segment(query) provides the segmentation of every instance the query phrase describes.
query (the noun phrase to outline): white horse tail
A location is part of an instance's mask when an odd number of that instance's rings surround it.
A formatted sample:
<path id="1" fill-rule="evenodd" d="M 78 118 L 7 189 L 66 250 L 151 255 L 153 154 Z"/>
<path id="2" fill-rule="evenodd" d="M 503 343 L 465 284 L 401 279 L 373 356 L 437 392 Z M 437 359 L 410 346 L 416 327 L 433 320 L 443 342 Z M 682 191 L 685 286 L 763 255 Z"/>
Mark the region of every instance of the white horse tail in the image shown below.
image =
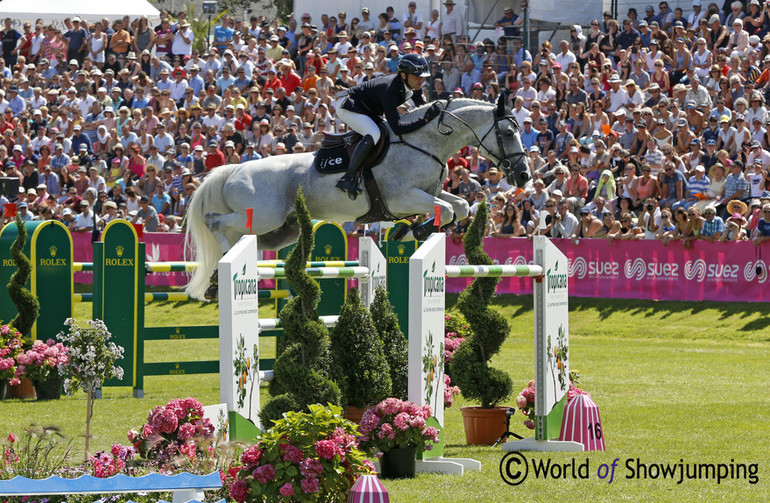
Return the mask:
<path id="1" fill-rule="evenodd" d="M 185 254 L 193 257 L 198 262 L 198 266 L 184 290 L 189 296 L 196 299 L 204 300 L 204 295 L 210 284 L 209 280 L 223 254 L 220 244 L 207 225 L 205 217 L 207 213 L 229 213 L 233 210 L 228 206 L 223 192 L 225 183 L 233 171 L 239 165 L 227 165 L 216 168 L 207 175 L 204 181 L 195 192 L 187 211 Z"/>

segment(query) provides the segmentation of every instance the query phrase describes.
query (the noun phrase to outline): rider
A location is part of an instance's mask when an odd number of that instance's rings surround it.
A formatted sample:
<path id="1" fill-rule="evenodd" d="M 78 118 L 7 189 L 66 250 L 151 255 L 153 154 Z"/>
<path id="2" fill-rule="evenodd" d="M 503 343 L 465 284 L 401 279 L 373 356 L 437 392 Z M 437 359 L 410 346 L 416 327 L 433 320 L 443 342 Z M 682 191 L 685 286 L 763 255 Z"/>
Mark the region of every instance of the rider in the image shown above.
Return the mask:
<path id="1" fill-rule="evenodd" d="M 420 86 L 429 75 L 428 65 L 424 57 L 412 53 L 402 57 L 398 64 L 398 73 L 369 80 L 336 96 L 334 104 L 338 119 L 363 136 L 351 156 L 347 170 L 335 186 L 349 194 L 350 199 L 355 199 L 360 192 L 356 176 L 357 172 L 367 155 L 380 139 L 380 130 L 373 118 L 380 118 L 384 114 L 390 127 L 395 134 L 400 135 L 414 131 L 423 126 L 439 115 L 441 109 L 435 103 L 428 109 L 422 118 L 409 122 L 403 122 L 396 108 L 411 98 L 415 105 L 419 106 L 425 103 Z"/>

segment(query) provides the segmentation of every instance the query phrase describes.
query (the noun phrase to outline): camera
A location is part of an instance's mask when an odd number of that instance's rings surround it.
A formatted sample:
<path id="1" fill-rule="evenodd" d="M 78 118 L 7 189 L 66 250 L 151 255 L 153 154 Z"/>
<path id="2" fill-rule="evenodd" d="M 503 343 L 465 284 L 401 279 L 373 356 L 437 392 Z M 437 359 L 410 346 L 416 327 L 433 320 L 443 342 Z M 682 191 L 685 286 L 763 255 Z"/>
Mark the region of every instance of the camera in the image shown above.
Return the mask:
<path id="1" fill-rule="evenodd" d="M 650 212 L 653 211 L 654 207 L 652 204 L 647 204 L 646 206 L 645 204 L 645 209 Z"/>
<path id="2" fill-rule="evenodd" d="M 213 0 L 202 1 L 202 10 L 203 14 L 216 14 L 217 8 L 217 1 Z"/>

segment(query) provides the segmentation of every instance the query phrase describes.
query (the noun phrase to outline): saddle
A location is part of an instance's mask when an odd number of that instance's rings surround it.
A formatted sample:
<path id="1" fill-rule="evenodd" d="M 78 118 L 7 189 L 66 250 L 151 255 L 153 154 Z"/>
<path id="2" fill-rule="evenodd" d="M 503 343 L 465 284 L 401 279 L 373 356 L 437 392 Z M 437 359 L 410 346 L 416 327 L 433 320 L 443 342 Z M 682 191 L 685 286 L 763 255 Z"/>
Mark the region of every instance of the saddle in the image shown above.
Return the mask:
<path id="1" fill-rule="evenodd" d="M 319 172 L 323 174 L 345 173 L 351 155 L 357 144 L 363 137 L 354 130 L 339 134 L 325 133 L 319 149 L 316 153 L 314 165 Z M 376 121 L 380 131 L 380 139 L 364 162 L 365 169 L 369 169 L 380 162 L 387 152 L 389 145 L 389 131 L 381 121 Z"/>
<path id="2" fill-rule="evenodd" d="M 380 131 L 380 139 L 365 160 L 363 166 L 358 175 L 363 177 L 365 187 L 371 202 L 370 210 L 364 215 L 356 219 L 356 223 L 370 223 L 382 221 L 393 221 L 397 218 L 390 213 L 382 197 L 372 172 L 372 168 L 380 163 L 387 153 L 390 145 L 390 132 L 382 121 L 376 121 Z M 315 154 L 314 165 L 318 172 L 325 175 L 345 172 L 351 155 L 357 144 L 363 137 L 353 130 L 342 134 L 324 133 L 320 148 Z"/>

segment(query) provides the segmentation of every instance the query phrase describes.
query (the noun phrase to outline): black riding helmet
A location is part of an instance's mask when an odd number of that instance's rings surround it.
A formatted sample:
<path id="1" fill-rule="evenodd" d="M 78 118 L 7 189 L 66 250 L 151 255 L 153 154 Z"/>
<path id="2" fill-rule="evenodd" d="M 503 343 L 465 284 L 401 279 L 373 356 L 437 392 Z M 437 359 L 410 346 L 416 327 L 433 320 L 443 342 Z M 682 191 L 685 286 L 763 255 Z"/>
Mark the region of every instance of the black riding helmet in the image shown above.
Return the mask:
<path id="1" fill-rule="evenodd" d="M 430 76 L 428 69 L 428 64 L 424 57 L 413 53 L 403 55 L 398 64 L 398 71 L 408 74 L 413 74 L 423 78 L 426 78 Z"/>

